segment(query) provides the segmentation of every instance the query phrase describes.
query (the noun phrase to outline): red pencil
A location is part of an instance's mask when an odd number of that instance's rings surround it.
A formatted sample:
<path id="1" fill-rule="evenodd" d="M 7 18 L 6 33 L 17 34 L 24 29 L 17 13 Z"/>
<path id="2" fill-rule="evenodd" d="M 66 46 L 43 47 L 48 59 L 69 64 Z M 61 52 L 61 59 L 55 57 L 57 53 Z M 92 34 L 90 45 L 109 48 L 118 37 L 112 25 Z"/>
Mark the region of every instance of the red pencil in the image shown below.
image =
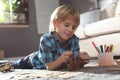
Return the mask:
<path id="1" fill-rule="evenodd" d="M 99 51 L 97 47 L 93 41 L 92 42 L 92 43 L 94 47 L 97 51 L 99 54 Z"/>
<path id="2" fill-rule="evenodd" d="M 110 44 L 110 48 L 109 48 L 108 52 L 112 52 L 113 44 Z"/>

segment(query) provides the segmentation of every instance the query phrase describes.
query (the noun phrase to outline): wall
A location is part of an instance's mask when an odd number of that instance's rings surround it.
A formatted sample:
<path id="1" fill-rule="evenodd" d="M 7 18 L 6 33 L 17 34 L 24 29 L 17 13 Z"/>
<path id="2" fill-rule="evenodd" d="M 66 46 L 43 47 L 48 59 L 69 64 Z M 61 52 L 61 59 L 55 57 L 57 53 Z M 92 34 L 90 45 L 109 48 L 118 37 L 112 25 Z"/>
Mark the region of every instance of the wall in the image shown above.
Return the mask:
<path id="1" fill-rule="evenodd" d="M 30 20 L 29 28 L 20 28 L 22 29 L 16 28 L 0 28 L 0 50 L 4 50 L 5 52 L 5 57 L 9 57 L 20 56 L 26 55 L 34 51 L 38 50 L 39 43 L 39 39 L 40 35 L 38 35 L 37 30 L 36 24 L 35 21 L 36 23 L 35 14 L 34 0 L 28 0 L 30 1 L 29 4 Z"/>
<path id="2" fill-rule="evenodd" d="M 55 8 L 59 6 L 59 0 L 35 0 L 35 4 L 36 14 L 36 19 L 37 21 L 36 22 L 38 31 L 38 35 L 39 34 L 47 33 L 49 31 L 49 27 L 50 17 Z"/>
<path id="3" fill-rule="evenodd" d="M 97 0 L 58 0 L 60 1 L 60 5 L 61 5 L 65 4 L 70 5 L 76 8 L 81 12 L 79 13 L 82 13 L 93 10 L 98 8 L 97 4 Z"/>

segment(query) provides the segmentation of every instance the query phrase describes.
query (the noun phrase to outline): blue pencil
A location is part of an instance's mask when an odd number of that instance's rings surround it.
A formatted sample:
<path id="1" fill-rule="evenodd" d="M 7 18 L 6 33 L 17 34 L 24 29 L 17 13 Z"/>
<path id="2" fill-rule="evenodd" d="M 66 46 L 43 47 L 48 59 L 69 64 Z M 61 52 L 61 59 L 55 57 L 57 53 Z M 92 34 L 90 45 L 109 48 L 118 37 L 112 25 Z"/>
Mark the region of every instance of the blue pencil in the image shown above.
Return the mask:
<path id="1" fill-rule="evenodd" d="M 105 51 L 106 52 L 108 52 L 109 48 L 109 47 L 108 45 Z"/>
<path id="2" fill-rule="evenodd" d="M 103 45 L 100 45 L 100 50 L 102 54 L 103 52 Z"/>

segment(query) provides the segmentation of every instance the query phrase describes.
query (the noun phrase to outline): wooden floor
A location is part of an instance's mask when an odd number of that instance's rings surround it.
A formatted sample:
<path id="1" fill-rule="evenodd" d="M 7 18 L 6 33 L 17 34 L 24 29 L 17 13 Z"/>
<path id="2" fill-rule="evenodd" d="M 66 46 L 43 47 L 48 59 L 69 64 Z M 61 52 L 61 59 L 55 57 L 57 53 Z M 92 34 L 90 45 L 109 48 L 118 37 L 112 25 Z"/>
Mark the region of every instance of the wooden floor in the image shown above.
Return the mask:
<path id="1" fill-rule="evenodd" d="M 117 67 L 115 66 L 103 67 L 99 67 L 97 61 L 98 60 L 90 60 L 90 63 L 88 64 L 83 68 L 77 71 L 55 71 L 39 70 L 35 70 L 31 69 L 33 70 L 25 69 L 12 69 L 11 72 L 5 72 L 7 73 L 0 72 L 0 80 L 120 80 L 119 74 L 120 76 L 120 70 L 109 70 Z"/>

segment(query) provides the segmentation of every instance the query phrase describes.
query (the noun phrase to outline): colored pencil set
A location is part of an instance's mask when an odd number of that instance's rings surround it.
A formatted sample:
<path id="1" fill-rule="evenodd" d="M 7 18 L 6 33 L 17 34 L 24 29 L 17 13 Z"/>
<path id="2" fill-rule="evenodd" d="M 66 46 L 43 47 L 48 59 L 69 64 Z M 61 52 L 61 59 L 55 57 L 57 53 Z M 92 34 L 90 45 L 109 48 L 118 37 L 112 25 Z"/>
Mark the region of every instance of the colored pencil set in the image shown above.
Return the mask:
<path id="1" fill-rule="evenodd" d="M 93 45 L 97 52 L 100 53 L 112 52 L 114 47 L 113 44 L 110 44 L 109 46 L 105 45 L 107 44 L 101 45 L 100 44 L 98 48 L 94 42 L 92 42 Z"/>

